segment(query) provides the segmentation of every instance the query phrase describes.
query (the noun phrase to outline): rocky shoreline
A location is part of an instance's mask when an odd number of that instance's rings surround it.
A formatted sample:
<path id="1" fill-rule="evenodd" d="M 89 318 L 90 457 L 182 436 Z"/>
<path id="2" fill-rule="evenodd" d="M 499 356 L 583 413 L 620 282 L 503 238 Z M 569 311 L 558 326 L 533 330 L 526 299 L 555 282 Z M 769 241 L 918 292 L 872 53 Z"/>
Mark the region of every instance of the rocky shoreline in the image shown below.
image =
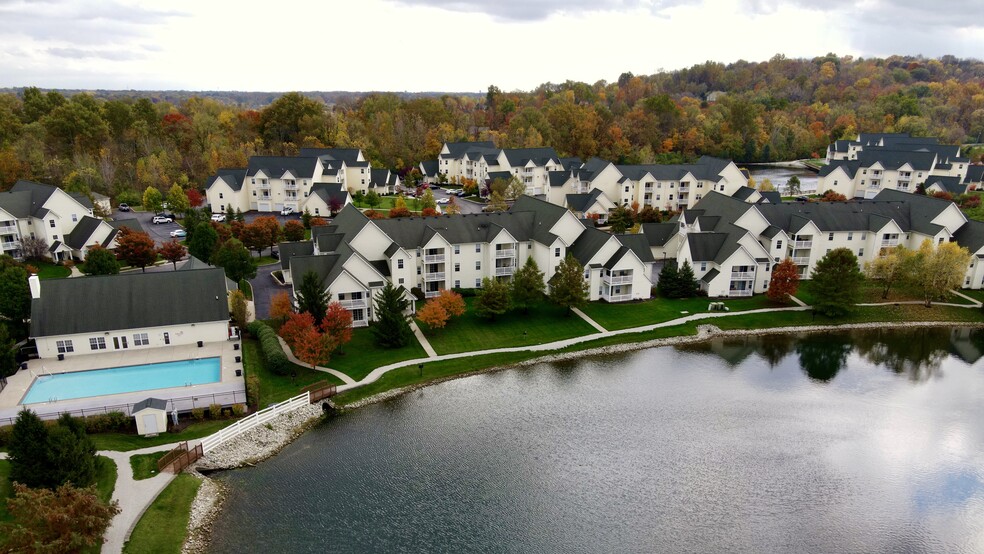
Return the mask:
<path id="1" fill-rule="evenodd" d="M 224 492 L 221 484 L 206 475 L 211 472 L 251 466 L 276 454 L 308 429 L 320 421 L 323 411 L 320 404 L 313 404 L 279 416 L 267 423 L 256 426 L 213 450 L 188 470 L 204 480 L 192 505 L 188 529 L 188 537 L 183 548 L 185 553 L 200 552 L 207 548 L 212 525 L 221 508 Z M 886 328 L 884 323 L 859 323 L 839 325 L 818 325 L 764 329 L 732 330 L 725 331 L 711 324 L 698 325 L 697 335 L 662 338 L 639 342 L 612 345 L 584 350 L 545 355 L 513 364 L 492 367 L 449 376 L 384 392 L 344 406 L 345 410 L 354 409 L 391 399 L 424 387 L 455 379 L 547 362 L 569 360 L 591 356 L 622 353 L 656 347 L 699 343 L 713 338 L 736 336 L 761 336 L 779 334 L 799 334 L 841 330 Z M 910 322 L 893 324 L 891 328 L 960 327 L 984 327 L 984 324 L 941 322 Z"/>

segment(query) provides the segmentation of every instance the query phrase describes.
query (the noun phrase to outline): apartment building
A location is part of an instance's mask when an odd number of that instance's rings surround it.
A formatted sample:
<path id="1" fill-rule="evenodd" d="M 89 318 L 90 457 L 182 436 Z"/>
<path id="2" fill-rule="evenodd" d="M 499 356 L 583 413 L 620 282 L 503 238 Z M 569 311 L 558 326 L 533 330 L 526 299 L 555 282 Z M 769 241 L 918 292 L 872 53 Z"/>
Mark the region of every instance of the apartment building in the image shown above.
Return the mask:
<path id="1" fill-rule="evenodd" d="M 342 205 L 352 202 L 345 190 L 346 168 L 344 160 L 325 160 L 317 156 L 280 157 L 276 156 L 252 156 L 246 169 L 221 169 L 206 183 L 206 198 L 213 212 L 220 213 L 229 209 L 243 211 L 278 212 L 286 208 L 302 213 L 306 207 L 313 214 L 318 207 L 321 214 L 327 215 L 328 211 L 320 205 L 328 200 L 317 191 L 329 189 L 342 198 Z"/>
<path id="2" fill-rule="evenodd" d="M 549 172 L 563 169 L 563 162 L 554 149 L 549 147 L 543 148 L 497 149 L 491 141 L 467 142 L 445 143 L 439 155 L 437 171 L 446 176 L 450 182 L 459 182 L 463 179 L 472 179 L 481 184 L 496 178 L 513 178 L 526 185 L 526 194 L 532 196 L 540 196 L 545 194 L 550 182 Z M 421 171 L 426 175 L 433 166 L 421 164 Z"/>

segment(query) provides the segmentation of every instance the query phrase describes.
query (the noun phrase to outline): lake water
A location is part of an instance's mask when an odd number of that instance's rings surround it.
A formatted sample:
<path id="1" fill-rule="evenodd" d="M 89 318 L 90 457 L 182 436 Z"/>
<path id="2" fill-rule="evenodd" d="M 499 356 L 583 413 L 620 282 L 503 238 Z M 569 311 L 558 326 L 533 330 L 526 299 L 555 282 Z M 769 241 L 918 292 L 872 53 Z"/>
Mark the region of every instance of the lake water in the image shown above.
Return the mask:
<path id="1" fill-rule="evenodd" d="M 213 552 L 519 552 L 528 553 L 633 552 L 984 552 L 984 361 L 984 333 L 960 328 L 721 339 L 689 347 L 667 347 L 561 363 L 547 363 L 448 382 L 330 419 L 301 437 L 277 456 L 252 468 L 218 474 L 230 492 L 213 531 Z"/>
<path id="2" fill-rule="evenodd" d="M 777 190 L 786 195 L 786 184 L 791 177 L 795 175 L 800 179 L 802 194 L 812 194 L 816 192 L 818 181 L 818 173 L 809 170 L 766 166 L 759 166 L 749 165 L 747 168 L 751 176 L 755 179 L 756 183 L 760 183 L 763 179 L 768 178 Z"/>

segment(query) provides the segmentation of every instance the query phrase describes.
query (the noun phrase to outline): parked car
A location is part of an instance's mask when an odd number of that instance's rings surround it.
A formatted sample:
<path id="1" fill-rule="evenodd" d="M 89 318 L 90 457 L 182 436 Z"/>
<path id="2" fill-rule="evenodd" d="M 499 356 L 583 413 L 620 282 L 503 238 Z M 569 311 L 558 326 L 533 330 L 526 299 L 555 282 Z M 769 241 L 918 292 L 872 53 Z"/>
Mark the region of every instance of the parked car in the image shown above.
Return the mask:
<path id="1" fill-rule="evenodd" d="M 166 224 L 173 223 L 173 219 L 164 215 L 155 215 L 152 220 L 152 224 Z"/>
<path id="2" fill-rule="evenodd" d="M 127 212 L 131 211 L 131 210 L 130 206 L 126 203 L 120 203 L 118 207 L 119 211 L 123 212 Z"/>
<path id="3" fill-rule="evenodd" d="M 434 189 L 438 189 L 441 187 L 437 184 L 431 184 L 430 183 L 429 188 Z"/>
<path id="4" fill-rule="evenodd" d="M 187 233 L 185 229 L 178 229 L 171 232 L 170 231 L 170 236 L 176 238 L 182 238 L 187 236 Z"/>
<path id="5" fill-rule="evenodd" d="M 224 222 L 226 218 L 225 214 L 219 213 L 211 215 L 211 220 L 217 222 Z"/>
<path id="6" fill-rule="evenodd" d="M 284 207 L 281 211 L 281 215 L 283 216 L 287 216 L 293 214 L 291 213 L 295 213 L 293 208 L 288 206 L 289 207 Z"/>
<path id="7" fill-rule="evenodd" d="M 436 204 L 442 205 L 444 204 L 448 204 L 450 200 L 448 199 L 450 198 L 441 198 L 436 200 Z"/>
<path id="8" fill-rule="evenodd" d="M 462 189 L 459 190 L 455 192 L 455 194 L 458 197 L 462 197 L 466 196 L 466 192 Z"/>

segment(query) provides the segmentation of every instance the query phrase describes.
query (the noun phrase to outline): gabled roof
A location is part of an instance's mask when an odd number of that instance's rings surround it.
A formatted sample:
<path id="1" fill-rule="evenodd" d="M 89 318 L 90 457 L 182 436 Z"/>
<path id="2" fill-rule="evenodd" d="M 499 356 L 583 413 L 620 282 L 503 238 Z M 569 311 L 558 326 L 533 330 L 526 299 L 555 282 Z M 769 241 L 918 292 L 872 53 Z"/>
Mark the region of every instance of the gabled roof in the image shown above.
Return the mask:
<path id="1" fill-rule="evenodd" d="M 585 212 L 593 206 L 604 193 L 599 189 L 592 189 L 591 192 L 584 194 L 567 194 L 565 200 L 568 207 L 572 210 L 578 212 Z"/>
<path id="2" fill-rule="evenodd" d="M 758 191 L 762 198 L 759 202 L 764 203 L 778 204 L 782 202 L 781 192 L 776 191 Z"/>
<path id="3" fill-rule="evenodd" d="M 728 160 L 703 155 L 695 164 L 655 164 L 633 165 L 616 165 L 617 169 L 625 176 L 632 180 L 637 181 L 645 177 L 648 172 L 655 179 L 661 181 L 677 181 L 683 178 L 689 173 L 697 180 L 718 182 L 722 179 L 721 174 L 732 162 Z"/>
<path id="4" fill-rule="evenodd" d="M 570 180 L 571 176 L 571 171 L 549 171 L 548 176 L 549 186 L 553 187 L 557 187 L 562 186 Z"/>
<path id="5" fill-rule="evenodd" d="M 146 409 L 166 410 L 167 405 L 167 401 L 165 400 L 154 398 L 148 398 L 134 404 L 131 410 L 131 414 L 135 414 L 140 411 Z"/>
<path id="6" fill-rule="evenodd" d="M 679 229 L 678 223 L 672 222 L 662 222 L 658 223 L 645 223 L 641 225 L 640 234 L 645 237 L 649 246 L 663 247 L 672 237 L 676 235 Z"/>
<path id="7" fill-rule="evenodd" d="M 361 150 L 357 148 L 301 148 L 299 151 L 299 156 L 304 157 L 317 157 L 329 160 L 337 160 L 344 161 L 349 167 L 358 164 L 365 164 L 368 162 L 359 162 Z"/>
<path id="8" fill-rule="evenodd" d="M 707 232 L 700 232 L 696 233 L 687 233 L 687 239 L 693 262 L 715 261 L 724 249 L 728 236 L 726 233 Z"/>
<path id="9" fill-rule="evenodd" d="M 737 199 L 744 201 L 750 197 L 757 192 L 756 189 L 746 186 L 740 186 L 735 192 L 732 196 Z"/>
<path id="10" fill-rule="evenodd" d="M 252 177 L 259 171 L 271 178 L 279 178 L 288 171 L 299 178 L 315 178 L 314 173 L 318 163 L 318 157 L 260 156 L 251 156 L 245 176 Z"/>
<path id="11" fill-rule="evenodd" d="M 224 321 L 229 319 L 225 273 L 219 268 L 151 273 L 131 273 L 116 275 L 42 281 L 40 298 L 32 300 L 31 336 L 36 337 L 109 331 Z"/>
<path id="12" fill-rule="evenodd" d="M 578 236 L 578 237 L 570 247 L 568 251 L 584 266 L 588 265 L 591 260 L 599 251 L 614 235 L 589 227 Z"/>
<path id="13" fill-rule="evenodd" d="M 708 284 L 712 282 L 714 278 L 718 276 L 720 272 L 717 268 L 713 268 L 707 272 L 701 277 L 700 281 Z"/>
<path id="14" fill-rule="evenodd" d="M 464 142 L 448 142 L 446 145 L 449 151 L 449 157 L 454 158 L 459 158 L 469 151 L 477 151 L 481 152 L 494 151 L 498 151 L 493 142 L 491 141 L 468 141 Z"/>
<path id="15" fill-rule="evenodd" d="M 615 235 L 617 240 L 624 246 L 631 250 L 641 261 L 645 263 L 654 261 L 649 241 L 647 236 L 638 232 L 637 234 L 621 234 Z"/>
<path id="16" fill-rule="evenodd" d="M 298 241 L 294 242 L 282 242 L 278 244 L 278 250 L 280 258 L 281 269 L 285 270 L 289 268 L 290 259 L 296 256 L 307 255 L 312 255 L 314 252 L 314 243 L 311 241 Z"/>
<path id="17" fill-rule="evenodd" d="M 439 165 L 438 160 L 425 160 L 419 163 L 420 169 L 424 176 L 431 177 L 436 177 L 439 171 Z"/>
<path id="18" fill-rule="evenodd" d="M 25 180 L 19 180 L 6 192 L 0 193 L 0 207 L 18 219 L 30 217 L 43 218 L 49 213 L 43 206 L 48 200 L 59 188 L 54 186 Z M 79 193 L 65 193 L 87 210 L 91 210 L 93 205 L 87 196 Z"/>
<path id="19" fill-rule="evenodd" d="M 552 161 L 560 165 L 560 159 L 553 147 L 543 147 L 541 148 L 524 148 L 504 149 L 503 152 L 511 167 L 524 167 L 531 161 L 537 166 L 543 166 Z"/>
<path id="20" fill-rule="evenodd" d="M 92 235 L 104 221 L 101 219 L 86 215 L 81 218 L 71 232 L 65 238 L 65 243 L 74 250 L 80 250 L 90 243 Z"/>
<path id="21" fill-rule="evenodd" d="M 960 178 L 956 176 L 931 176 L 924 182 L 924 188 L 928 190 L 931 186 L 936 185 L 945 191 L 954 195 L 959 195 L 967 192 L 968 185 L 960 183 Z"/>
<path id="22" fill-rule="evenodd" d="M 981 183 L 984 179 L 984 165 L 972 165 L 967 168 L 966 176 L 963 182 L 968 184 L 973 183 Z"/>
<path id="23" fill-rule="evenodd" d="M 342 184 L 338 183 L 316 183 L 311 187 L 310 195 L 319 197 L 325 204 L 330 206 L 332 199 L 337 200 L 343 206 L 347 204 L 349 193 L 344 189 Z"/>
<path id="24" fill-rule="evenodd" d="M 984 247 L 984 222 L 970 219 L 954 233 L 954 237 L 959 245 L 966 248 L 974 255 Z"/>
<path id="25" fill-rule="evenodd" d="M 239 169 L 224 168 L 218 170 L 216 174 L 210 177 L 206 183 L 206 190 L 212 187 L 216 182 L 221 180 L 229 186 L 232 190 L 237 191 L 241 190 L 247 173 L 247 169 L 237 168 Z"/>

